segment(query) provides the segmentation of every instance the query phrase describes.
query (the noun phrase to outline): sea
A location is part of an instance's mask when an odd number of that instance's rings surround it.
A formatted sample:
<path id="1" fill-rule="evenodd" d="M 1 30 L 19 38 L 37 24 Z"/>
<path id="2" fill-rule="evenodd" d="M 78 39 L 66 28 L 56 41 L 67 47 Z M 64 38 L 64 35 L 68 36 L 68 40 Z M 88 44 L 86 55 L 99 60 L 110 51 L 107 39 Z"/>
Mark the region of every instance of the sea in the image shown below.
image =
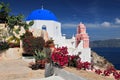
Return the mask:
<path id="1" fill-rule="evenodd" d="M 101 47 L 103 48 L 91 48 L 92 50 L 99 54 L 99 55 L 104 57 L 105 58 L 114 65 L 116 69 L 120 70 L 120 48 L 105 48 Z"/>

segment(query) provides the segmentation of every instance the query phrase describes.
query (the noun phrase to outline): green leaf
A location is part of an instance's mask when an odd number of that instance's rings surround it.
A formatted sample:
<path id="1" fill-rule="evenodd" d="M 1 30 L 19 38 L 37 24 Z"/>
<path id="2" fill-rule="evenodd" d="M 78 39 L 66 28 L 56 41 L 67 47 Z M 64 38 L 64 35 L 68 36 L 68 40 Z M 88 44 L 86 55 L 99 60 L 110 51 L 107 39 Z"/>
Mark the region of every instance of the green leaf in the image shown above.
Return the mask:
<path id="1" fill-rule="evenodd" d="M 1 10 L 3 6 L 0 4 L 0 10 Z"/>
<path id="2" fill-rule="evenodd" d="M 46 54 L 42 51 L 37 50 L 36 49 L 35 54 L 34 56 L 36 60 L 42 60 L 46 58 Z"/>
<path id="3" fill-rule="evenodd" d="M 29 24 L 29 26 L 32 26 L 34 23 L 34 21 L 31 21 Z"/>

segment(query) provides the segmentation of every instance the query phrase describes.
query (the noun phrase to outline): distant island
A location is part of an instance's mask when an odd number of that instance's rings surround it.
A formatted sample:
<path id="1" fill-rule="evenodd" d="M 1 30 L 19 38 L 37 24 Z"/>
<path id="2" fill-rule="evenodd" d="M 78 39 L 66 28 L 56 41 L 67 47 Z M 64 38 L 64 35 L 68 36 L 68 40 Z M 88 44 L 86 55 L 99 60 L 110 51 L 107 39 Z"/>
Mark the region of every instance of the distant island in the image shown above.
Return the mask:
<path id="1" fill-rule="evenodd" d="M 91 48 L 98 47 L 113 47 L 117 48 L 120 47 L 120 39 L 109 39 L 107 40 L 100 40 L 92 41 L 90 42 L 90 46 Z"/>

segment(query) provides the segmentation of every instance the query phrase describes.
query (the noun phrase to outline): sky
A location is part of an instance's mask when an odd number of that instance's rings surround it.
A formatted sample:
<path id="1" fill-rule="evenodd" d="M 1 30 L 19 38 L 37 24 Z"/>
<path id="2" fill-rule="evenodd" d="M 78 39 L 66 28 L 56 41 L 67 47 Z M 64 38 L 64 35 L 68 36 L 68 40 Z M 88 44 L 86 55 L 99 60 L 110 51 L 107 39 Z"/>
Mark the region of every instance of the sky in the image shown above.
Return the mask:
<path id="1" fill-rule="evenodd" d="M 41 8 L 43 4 L 43 8 L 51 11 L 55 14 L 59 22 L 61 22 L 62 26 L 62 32 L 64 35 L 65 33 L 67 37 L 70 37 L 76 34 L 76 29 L 79 23 L 81 22 L 86 25 L 88 35 L 89 35 L 91 41 L 94 40 L 98 40 L 115 39 L 119 39 L 120 37 L 120 0 L 0 0 L 0 1 L 5 3 L 9 3 L 11 9 L 11 13 L 9 13 L 14 15 L 23 14 L 25 17 L 26 18 L 32 11 L 37 9 L 41 9 Z"/>

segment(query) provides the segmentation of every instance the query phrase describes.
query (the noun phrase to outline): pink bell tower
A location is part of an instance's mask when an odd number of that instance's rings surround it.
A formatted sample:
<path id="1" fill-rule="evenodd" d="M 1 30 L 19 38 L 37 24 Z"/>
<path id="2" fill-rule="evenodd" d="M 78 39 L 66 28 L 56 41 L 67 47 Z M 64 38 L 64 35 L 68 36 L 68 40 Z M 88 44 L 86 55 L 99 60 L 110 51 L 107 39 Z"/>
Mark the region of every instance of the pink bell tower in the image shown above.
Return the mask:
<path id="1" fill-rule="evenodd" d="M 86 32 L 86 28 L 84 24 L 80 23 L 77 28 L 76 41 L 76 48 L 81 41 L 82 39 L 83 41 L 83 48 L 89 48 L 89 37 L 87 33 Z"/>

